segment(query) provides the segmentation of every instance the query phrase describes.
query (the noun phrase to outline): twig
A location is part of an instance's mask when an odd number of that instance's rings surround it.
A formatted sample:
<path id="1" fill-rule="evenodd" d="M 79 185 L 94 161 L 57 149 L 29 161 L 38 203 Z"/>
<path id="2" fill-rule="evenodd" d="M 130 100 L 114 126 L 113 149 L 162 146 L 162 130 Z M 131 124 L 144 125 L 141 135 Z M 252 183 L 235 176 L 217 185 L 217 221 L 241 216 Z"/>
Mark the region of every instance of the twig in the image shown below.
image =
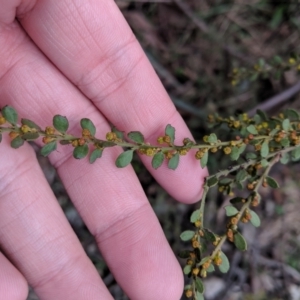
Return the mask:
<path id="1" fill-rule="evenodd" d="M 276 106 L 283 103 L 288 100 L 293 96 L 299 92 L 300 92 L 300 81 L 294 85 L 281 93 L 280 93 L 275 96 L 270 98 L 249 111 L 248 110 L 248 115 L 251 116 L 253 116 L 256 112 L 258 109 L 268 111 L 275 107 Z"/>

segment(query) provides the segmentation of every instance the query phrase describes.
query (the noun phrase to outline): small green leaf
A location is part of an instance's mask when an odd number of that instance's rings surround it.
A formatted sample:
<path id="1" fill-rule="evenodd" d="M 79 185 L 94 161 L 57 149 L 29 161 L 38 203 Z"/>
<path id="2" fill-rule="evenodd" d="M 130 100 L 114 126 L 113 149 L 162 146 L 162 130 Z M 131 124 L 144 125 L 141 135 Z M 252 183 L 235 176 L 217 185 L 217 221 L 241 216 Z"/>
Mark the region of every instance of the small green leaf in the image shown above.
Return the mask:
<path id="1" fill-rule="evenodd" d="M 30 140 L 34 140 L 38 138 L 39 136 L 39 135 L 36 131 L 35 133 L 33 132 L 30 132 L 26 133 L 22 135 L 22 139 L 27 140 L 25 141 Z"/>
<path id="2" fill-rule="evenodd" d="M 258 109 L 256 112 L 260 117 L 261 117 L 262 121 L 268 121 L 268 117 L 266 113 L 263 111 Z"/>
<path id="3" fill-rule="evenodd" d="M 20 147 L 24 144 L 24 140 L 19 136 L 15 137 L 11 142 L 11 147 L 15 149 L 19 148 Z"/>
<path id="4" fill-rule="evenodd" d="M 97 148 L 93 150 L 90 156 L 89 161 L 91 164 L 95 162 L 96 160 L 97 159 L 101 157 L 102 155 L 103 149 L 102 149 Z"/>
<path id="5" fill-rule="evenodd" d="M 261 163 L 262 167 L 265 167 L 269 165 L 269 164 L 268 160 L 264 159 L 263 158 L 260 162 L 260 165 Z"/>
<path id="6" fill-rule="evenodd" d="M 219 267 L 220 272 L 225 273 L 227 273 L 229 271 L 230 265 L 229 261 L 226 255 L 221 251 L 220 253 L 220 257 L 222 261 L 222 263 Z"/>
<path id="7" fill-rule="evenodd" d="M 180 156 L 179 153 L 175 153 L 168 162 L 168 168 L 174 170 L 178 167 L 179 161 Z"/>
<path id="8" fill-rule="evenodd" d="M 239 148 L 238 146 L 239 151 L 239 155 L 241 155 L 245 150 L 247 146 L 246 144 L 242 144 Z"/>
<path id="9" fill-rule="evenodd" d="M 64 133 L 68 130 L 69 124 L 69 123 L 66 117 L 59 115 L 55 115 L 53 118 L 53 125 L 56 130 L 62 133 Z"/>
<path id="10" fill-rule="evenodd" d="M 41 130 L 41 127 L 37 125 L 37 124 L 30 120 L 26 119 L 22 118 L 24 119 L 21 119 L 21 123 L 22 125 L 26 125 L 30 128 L 35 128 L 33 129 Z"/>
<path id="11" fill-rule="evenodd" d="M 202 168 L 205 168 L 207 166 L 208 158 L 208 152 L 209 151 L 205 152 L 203 156 L 200 160 L 200 164 Z"/>
<path id="12" fill-rule="evenodd" d="M 196 210 L 191 214 L 190 218 L 190 222 L 193 223 L 194 223 L 199 220 L 200 216 L 200 210 L 198 209 Z"/>
<path id="13" fill-rule="evenodd" d="M 269 153 L 269 145 L 267 141 L 264 141 L 261 146 L 261 148 L 260 153 L 262 157 L 267 157 Z"/>
<path id="14" fill-rule="evenodd" d="M 254 135 L 258 134 L 258 132 L 254 125 L 250 125 L 247 127 L 247 131 L 251 134 L 255 134 Z"/>
<path id="15" fill-rule="evenodd" d="M 55 141 L 53 141 L 43 146 L 40 153 L 41 153 L 42 156 L 48 156 L 51 152 L 55 151 L 57 147 L 57 142 Z"/>
<path id="16" fill-rule="evenodd" d="M 207 270 L 207 272 L 214 272 L 215 270 L 213 263 L 212 265 L 211 263 Z"/>
<path id="17" fill-rule="evenodd" d="M 293 120 L 298 120 L 296 121 L 300 120 L 300 115 L 298 111 L 293 109 L 286 109 L 284 113 L 286 117 L 287 117 Z"/>
<path id="18" fill-rule="evenodd" d="M 279 185 L 275 179 L 269 176 L 265 176 L 267 177 L 265 178 L 268 185 L 272 188 L 279 188 Z"/>
<path id="19" fill-rule="evenodd" d="M 76 159 L 81 159 L 87 156 L 87 155 L 89 151 L 88 145 L 87 144 L 83 144 L 85 145 L 75 147 L 73 151 L 73 157 Z"/>
<path id="20" fill-rule="evenodd" d="M 210 178 L 206 181 L 206 183 L 208 187 L 212 187 L 216 185 L 218 182 L 218 178 L 215 176 L 214 176 Z"/>
<path id="21" fill-rule="evenodd" d="M 281 146 L 286 147 L 290 146 L 290 141 L 287 137 L 282 139 L 281 140 L 280 142 Z"/>
<path id="22" fill-rule="evenodd" d="M 196 297 L 195 300 L 204 300 L 204 295 L 201 293 L 197 291 L 196 293 Z"/>
<path id="23" fill-rule="evenodd" d="M 253 226 L 258 227 L 262 224 L 261 223 L 259 216 L 252 210 L 250 210 L 251 217 L 250 222 L 251 222 Z"/>
<path id="24" fill-rule="evenodd" d="M 185 275 L 189 275 L 191 273 L 192 267 L 191 265 L 185 265 L 184 269 L 183 270 L 183 271 Z"/>
<path id="25" fill-rule="evenodd" d="M 202 294 L 204 293 L 204 286 L 202 280 L 198 277 L 197 276 L 195 283 L 197 291 Z"/>
<path id="26" fill-rule="evenodd" d="M 238 214 L 239 211 L 233 206 L 232 205 L 228 205 L 224 207 L 224 208 L 226 212 L 226 216 L 230 217 L 235 215 Z"/>
<path id="27" fill-rule="evenodd" d="M 123 140 L 124 136 L 124 133 L 116 128 L 115 126 L 112 126 L 111 131 L 115 133 L 117 137 L 118 138 Z"/>
<path id="28" fill-rule="evenodd" d="M 153 157 L 152 162 L 152 166 L 154 169 L 158 169 L 162 164 L 164 160 L 164 154 L 161 152 L 157 152 Z"/>
<path id="29" fill-rule="evenodd" d="M 2 134 L 0 134 L 0 144 L 2 140 Z"/>
<path id="30" fill-rule="evenodd" d="M 95 126 L 91 120 L 87 118 L 82 118 L 80 122 L 82 129 L 88 129 L 92 136 L 94 136 L 96 132 L 96 130 Z"/>
<path id="31" fill-rule="evenodd" d="M 134 132 L 129 132 L 127 136 L 128 136 L 128 138 L 137 143 L 140 144 L 144 143 L 144 137 L 141 132 L 137 131 L 132 131 Z"/>
<path id="32" fill-rule="evenodd" d="M 118 168 L 122 168 L 127 166 L 131 163 L 133 156 L 133 150 L 127 150 L 119 155 L 116 161 L 116 165 Z"/>
<path id="33" fill-rule="evenodd" d="M 281 157 L 280 161 L 282 164 L 286 164 L 290 161 L 290 157 L 289 153 L 283 153 Z M 299 159 L 300 157 L 300 152 L 299 154 Z"/>
<path id="34" fill-rule="evenodd" d="M 230 155 L 231 160 L 235 161 L 238 160 L 239 156 L 240 156 L 240 152 L 238 147 L 232 147 L 232 149 Z"/>
<path id="35" fill-rule="evenodd" d="M 219 182 L 220 185 L 226 185 L 231 184 L 233 180 L 229 178 L 222 178 Z"/>
<path id="36" fill-rule="evenodd" d="M 256 159 L 257 157 L 258 156 L 254 153 L 248 152 L 250 153 L 246 153 L 246 159 Z"/>
<path id="37" fill-rule="evenodd" d="M 16 111 L 13 107 L 6 105 L 8 106 L 3 107 L 1 112 L 2 112 L 3 117 L 10 123 L 14 125 L 16 124 L 18 119 L 18 115 Z"/>
<path id="38" fill-rule="evenodd" d="M 234 243 L 237 248 L 238 249 L 242 251 L 248 250 L 247 249 L 247 244 L 245 238 L 240 234 L 242 233 L 236 232 L 234 235 Z"/>
<path id="39" fill-rule="evenodd" d="M 288 119 L 284 119 L 282 123 L 282 127 L 284 129 L 282 130 L 289 131 L 290 127 L 290 120 Z"/>
<path id="40" fill-rule="evenodd" d="M 298 147 L 294 149 L 291 153 L 291 157 L 293 161 L 296 161 L 300 159 L 300 147 Z"/>
<path id="41" fill-rule="evenodd" d="M 179 252 L 178 256 L 183 259 L 186 259 L 190 257 L 190 250 L 183 250 Z"/>
<path id="42" fill-rule="evenodd" d="M 187 230 L 183 232 L 180 235 L 180 237 L 182 241 L 188 241 L 192 239 L 194 237 L 195 233 L 196 232 L 189 230 Z"/>
<path id="43" fill-rule="evenodd" d="M 236 180 L 240 182 L 242 182 L 246 180 L 248 176 L 248 172 L 244 169 L 240 169 L 242 170 L 239 170 L 236 176 Z"/>
<path id="44" fill-rule="evenodd" d="M 203 238 L 210 242 L 215 242 L 216 240 L 216 235 L 210 230 L 206 228 L 203 229 L 204 236 Z"/>
<path id="45" fill-rule="evenodd" d="M 257 114 L 255 114 L 253 118 L 255 122 L 255 124 L 258 124 L 262 122 L 262 121 L 261 117 Z"/>
<path id="46" fill-rule="evenodd" d="M 171 140 L 171 143 L 174 143 L 175 137 L 175 128 L 173 127 L 169 124 L 168 124 L 165 129 L 165 135 L 169 136 Z"/>
<path id="47" fill-rule="evenodd" d="M 217 142 L 217 138 L 216 134 L 213 133 L 209 135 L 208 138 L 208 143 L 216 143 Z"/>

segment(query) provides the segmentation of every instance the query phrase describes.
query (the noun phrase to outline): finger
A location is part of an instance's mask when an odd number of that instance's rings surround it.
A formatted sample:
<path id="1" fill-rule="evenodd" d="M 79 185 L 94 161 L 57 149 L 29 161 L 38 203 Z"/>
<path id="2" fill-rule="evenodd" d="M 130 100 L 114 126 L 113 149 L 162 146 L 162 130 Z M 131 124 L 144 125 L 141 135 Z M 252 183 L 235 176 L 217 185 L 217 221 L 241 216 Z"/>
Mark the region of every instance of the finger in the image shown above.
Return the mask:
<path id="1" fill-rule="evenodd" d="M 26 299 L 28 292 L 28 287 L 27 282 L 24 277 L 8 260 L 0 251 L 0 298 L 2 299 L 17 300 L 21 300 Z"/>
<path id="2" fill-rule="evenodd" d="M 175 108 L 130 29 L 113 0 L 90 0 L 83 5 L 79 0 L 73 1 L 65 0 L 56 2 L 46 0 L 38 2 L 32 10 L 21 17 L 21 23 L 36 43 L 56 65 L 104 114 L 109 120 L 119 128 L 126 131 L 140 130 L 149 142 L 156 142 L 157 137 L 164 134 L 164 129 L 168 123 L 176 128 L 176 143 L 181 143 L 185 137 L 191 138 L 191 134 Z M 175 198 L 184 202 L 193 202 L 199 200 L 204 178 L 207 174 L 206 170 L 202 170 L 194 157 L 194 153 L 182 158 L 177 172 L 170 170 L 164 166 L 156 172 L 151 166 L 151 159 L 142 156 L 143 161 L 149 170 L 166 190 Z"/>
<path id="3" fill-rule="evenodd" d="M 1 157 L 0 210 L 1 214 L 0 223 L 0 235 L 1 247 L 23 274 L 41 299 L 112 299 L 98 275 L 92 264 L 85 254 L 78 240 L 64 216 L 62 211 L 54 197 L 39 167 L 32 149 L 29 145 L 23 146 L 22 152 L 11 151 L 6 137 L 1 144 Z"/>
<path id="4" fill-rule="evenodd" d="M 114 275 L 130 299 L 179 299 L 182 292 L 183 282 L 181 269 L 165 238 L 156 218 L 131 167 L 119 170 L 112 166 L 121 149 L 110 149 L 106 151 L 98 164 L 89 165 L 86 160 L 76 161 L 69 156 L 72 149 L 60 147 L 56 153 L 51 154 L 51 160 L 56 167 L 76 207 L 99 244 L 102 253 Z M 102 116 L 78 90 L 60 74 L 24 36 L 16 25 L 0 34 L 0 54 L 3 59 L 0 63 L 0 98 L 2 102 L 13 104 L 24 117 L 28 116 L 42 126 L 50 125 L 54 113 L 70 116 L 70 130 L 77 130 L 75 121 L 83 115 L 95 122 L 99 136 L 103 136 L 108 129 L 108 124 Z M 34 256 L 29 262 L 42 268 L 41 264 L 57 267 L 55 260 L 46 259 L 48 255 L 57 259 L 55 250 L 60 250 L 63 242 L 59 232 L 63 222 L 59 218 L 50 218 L 50 212 L 57 214 L 51 207 L 53 199 L 46 198 L 36 209 L 35 214 L 30 210 L 25 210 L 29 213 L 16 220 L 15 229 L 34 215 L 40 216 L 36 222 L 48 228 L 49 224 L 43 220 L 51 220 L 59 226 L 53 228 L 54 240 L 58 238 L 58 245 L 53 248 L 45 232 L 41 231 L 43 250 L 33 252 Z M 24 258 L 19 250 L 13 261 L 39 290 L 41 295 L 54 289 L 58 295 L 60 287 L 65 290 L 67 286 L 75 284 L 80 287 L 79 280 L 86 282 L 85 271 L 73 283 L 69 276 L 59 287 L 56 280 L 61 280 L 61 276 L 51 276 L 54 272 L 39 274 Z M 27 256 L 34 244 L 29 244 L 29 250 L 26 246 L 30 228 L 36 228 L 35 222 L 26 225 L 28 231 L 15 238 L 24 244 L 23 251 Z M 66 233 L 66 242 L 63 259 L 68 260 L 62 272 L 65 277 L 68 270 L 73 270 L 72 261 L 78 259 L 71 254 L 69 261 L 66 254 L 71 251 Z M 18 192 L 27 195 L 21 208 L 30 204 L 32 197 L 25 187 L 31 184 L 22 182 L 23 191 L 18 188 Z M 7 250 L 14 253 L 13 236 Z M 0 208 L 0 213 L 13 210 L 9 207 Z M 39 275 L 49 280 L 43 280 L 43 290 L 40 283 Z M 29 179 L 33 182 L 41 176 L 38 172 L 36 177 Z M 0 236 L 0 240 L 6 241 L 10 236 Z M 82 268 L 75 263 L 75 273 Z M 12 194 L 13 198 L 18 199 L 19 195 Z M 34 174 L 35 169 L 30 168 Z"/>

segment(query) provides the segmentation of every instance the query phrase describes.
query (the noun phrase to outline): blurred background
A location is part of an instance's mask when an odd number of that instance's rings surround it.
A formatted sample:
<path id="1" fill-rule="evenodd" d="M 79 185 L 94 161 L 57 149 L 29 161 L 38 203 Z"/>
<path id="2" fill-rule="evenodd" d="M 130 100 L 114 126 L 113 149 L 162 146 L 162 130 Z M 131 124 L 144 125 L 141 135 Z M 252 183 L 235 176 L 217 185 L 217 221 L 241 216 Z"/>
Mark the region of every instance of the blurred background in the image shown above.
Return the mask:
<path id="1" fill-rule="evenodd" d="M 115 0 L 137 37 L 174 103 L 186 121 L 196 140 L 200 140 L 209 130 L 206 120 L 208 113 L 218 113 L 225 117 L 240 112 L 252 112 L 261 107 L 273 115 L 286 107 L 300 109 L 300 78 L 297 71 L 297 56 L 300 52 L 300 2 L 296 0 L 269 1 L 247 0 L 224 1 L 218 0 L 135 0 Z M 248 251 L 243 254 L 227 243 L 224 250 L 231 262 L 230 272 L 225 275 L 214 273 L 205 280 L 207 300 L 270 299 L 283 299 L 300 300 L 300 166 L 296 162 L 286 165 L 276 165 L 271 175 L 281 184 L 281 190 L 262 189 L 263 203 L 255 210 L 262 217 L 262 226 L 257 230 L 250 225 L 242 227 L 242 231 L 248 242 Z M 133 164 L 143 187 L 159 219 L 166 236 L 175 254 L 189 246 L 181 242 L 179 236 L 181 232 L 191 228 L 189 221 L 190 214 L 198 205 L 185 205 L 177 203 L 158 185 L 139 161 L 135 159 Z M 94 264 L 115 299 L 120 300 L 129 299 L 115 281 L 98 250 L 94 240 L 74 208 L 55 171 L 46 158 L 39 157 L 40 164 L 60 204 L 86 252 Z M 223 206 L 228 204 L 228 199 L 213 190 L 210 194 L 207 209 L 207 227 L 222 232 L 225 222 Z M 228 168 L 228 159 L 218 156 L 208 162 L 211 174 L 219 168 Z M 27 300 L 38 299 L 32 290 Z M 236 72 L 243 75 L 236 81 Z"/>

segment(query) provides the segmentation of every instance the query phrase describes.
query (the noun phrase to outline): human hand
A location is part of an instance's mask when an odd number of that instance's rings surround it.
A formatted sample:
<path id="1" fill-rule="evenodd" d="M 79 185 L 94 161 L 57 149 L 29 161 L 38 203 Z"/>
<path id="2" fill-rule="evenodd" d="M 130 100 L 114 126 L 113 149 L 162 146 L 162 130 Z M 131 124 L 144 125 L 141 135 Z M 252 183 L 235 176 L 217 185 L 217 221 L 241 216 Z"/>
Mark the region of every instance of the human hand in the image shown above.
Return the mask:
<path id="1" fill-rule="evenodd" d="M 154 142 L 168 123 L 176 128 L 176 141 L 181 142 L 184 137 L 191 137 L 187 128 L 168 96 L 123 17 L 112 0 L 66 1 L 0 0 L 0 94 L 1 107 L 7 104 L 16 108 L 21 115 L 34 121 L 41 126 L 50 125 L 54 114 L 66 115 L 70 122 L 70 131 L 78 131 L 78 121 L 84 117 L 91 119 L 97 128 L 96 136 L 103 137 L 109 130 L 109 121 L 125 132 L 139 129 L 149 142 Z M 0 150 L 1 179 L 0 184 L 0 245 L 5 256 L 0 253 L 0 299 L 25 299 L 27 295 L 27 281 L 41 299 L 106 299 L 112 298 L 70 226 L 45 179 L 30 146 L 25 145 L 17 151 L 10 148 L 8 138 L 3 138 Z M 105 151 L 101 159 L 91 166 L 87 160 L 77 161 L 72 158 L 70 147 L 62 147 L 50 156 L 51 163 L 55 166 L 76 208 L 94 237 L 111 271 L 130 299 L 146 300 L 179 299 L 183 288 L 182 271 L 165 238 L 163 233 L 132 168 L 117 169 L 113 163 L 122 150 L 113 148 Z M 156 171 L 151 168 L 151 159 L 141 156 L 142 161 L 161 185 L 177 200 L 190 204 L 199 199 L 202 184 L 206 171 L 200 169 L 198 161 L 188 154 L 175 172 L 164 166 Z"/>

